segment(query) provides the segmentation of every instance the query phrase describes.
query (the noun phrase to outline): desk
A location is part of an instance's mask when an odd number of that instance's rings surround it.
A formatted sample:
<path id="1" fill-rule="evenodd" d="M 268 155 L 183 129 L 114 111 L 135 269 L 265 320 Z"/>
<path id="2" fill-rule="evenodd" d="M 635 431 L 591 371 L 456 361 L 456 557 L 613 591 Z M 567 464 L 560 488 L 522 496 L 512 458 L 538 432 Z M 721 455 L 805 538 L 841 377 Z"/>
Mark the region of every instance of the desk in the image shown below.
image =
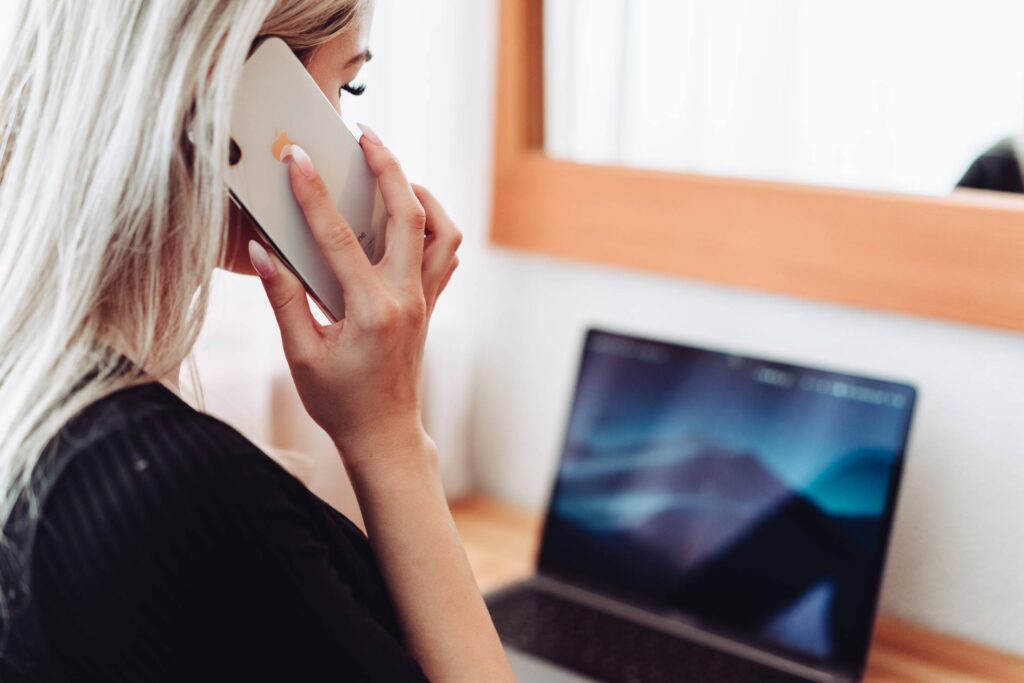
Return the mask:
<path id="1" fill-rule="evenodd" d="M 869 662 L 866 683 L 982 683 L 1024 681 L 1024 659 L 1019 658 L 947 636 L 883 615 L 879 620 Z M 541 524 L 541 517 L 481 498 L 472 498 L 452 505 L 453 514 L 481 589 L 486 592 L 530 575 L 533 571 Z"/>

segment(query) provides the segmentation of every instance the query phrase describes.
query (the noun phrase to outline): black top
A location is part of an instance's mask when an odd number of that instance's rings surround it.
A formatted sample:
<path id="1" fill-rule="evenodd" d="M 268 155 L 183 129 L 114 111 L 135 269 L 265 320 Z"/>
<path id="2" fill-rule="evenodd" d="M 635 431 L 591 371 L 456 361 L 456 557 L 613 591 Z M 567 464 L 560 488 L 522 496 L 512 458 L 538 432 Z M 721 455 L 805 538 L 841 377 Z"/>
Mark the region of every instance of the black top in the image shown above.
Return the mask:
<path id="1" fill-rule="evenodd" d="M 1024 179 L 1018 157 L 1012 140 L 1008 139 L 998 143 L 973 162 L 959 183 L 957 187 L 1013 193 L 1024 193 Z"/>
<path id="2" fill-rule="evenodd" d="M 33 487 L 38 515 L 29 515 L 24 500 L 7 526 L 8 542 L 0 553 L 0 571 L 8 612 L 0 681 L 420 681 L 425 677 L 403 644 L 391 602 L 364 534 L 232 428 L 196 411 L 158 383 L 120 391 L 94 404 L 63 429 L 36 469 Z"/>

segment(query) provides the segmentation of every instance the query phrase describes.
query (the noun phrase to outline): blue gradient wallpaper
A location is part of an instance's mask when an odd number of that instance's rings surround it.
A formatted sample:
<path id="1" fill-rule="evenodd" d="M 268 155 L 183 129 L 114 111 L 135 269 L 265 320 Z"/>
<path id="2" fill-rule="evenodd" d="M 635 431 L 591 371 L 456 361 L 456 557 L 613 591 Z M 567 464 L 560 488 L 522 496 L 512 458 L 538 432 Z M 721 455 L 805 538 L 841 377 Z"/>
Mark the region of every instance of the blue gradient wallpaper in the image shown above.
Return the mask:
<path id="1" fill-rule="evenodd" d="M 890 502 L 900 467 L 916 393 L 907 386 L 595 332 L 588 339 L 541 555 L 541 568 L 676 610 L 735 634 L 815 659 L 857 667 L 865 655 L 891 515 Z"/>

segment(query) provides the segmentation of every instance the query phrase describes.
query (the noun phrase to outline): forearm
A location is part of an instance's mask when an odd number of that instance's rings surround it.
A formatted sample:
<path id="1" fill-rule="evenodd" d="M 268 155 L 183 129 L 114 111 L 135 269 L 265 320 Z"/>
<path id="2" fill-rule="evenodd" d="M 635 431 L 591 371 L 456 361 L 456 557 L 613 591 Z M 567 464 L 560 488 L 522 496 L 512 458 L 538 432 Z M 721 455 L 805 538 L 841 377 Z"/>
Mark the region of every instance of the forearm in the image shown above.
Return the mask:
<path id="1" fill-rule="evenodd" d="M 368 261 L 356 233 L 342 216 L 309 155 L 294 143 L 284 153 L 292 189 L 310 230 L 345 296 L 345 319 L 325 327 L 313 320 L 302 281 L 256 241 L 249 242 L 251 262 L 262 280 L 282 333 L 282 343 L 297 389 L 312 418 L 336 441 L 356 492 L 368 533 L 411 649 L 426 673 L 437 681 L 512 681 L 511 671 L 473 577 L 445 501 L 439 479 L 434 446 L 422 431 L 418 393 L 424 346 L 431 313 L 456 266 L 461 235 L 432 194 L 410 185 L 399 163 L 376 135 L 367 130 L 360 142 L 370 169 L 376 177 L 388 216 L 386 253 L 376 266 Z"/>
<path id="2" fill-rule="evenodd" d="M 366 524 L 368 536 L 395 604 L 408 645 L 428 676 L 435 681 L 514 681 L 502 647 L 477 586 L 445 499 L 438 472 L 436 451 L 429 439 L 424 438 L 413 446 L 396 449 L 347 465 Z"/>

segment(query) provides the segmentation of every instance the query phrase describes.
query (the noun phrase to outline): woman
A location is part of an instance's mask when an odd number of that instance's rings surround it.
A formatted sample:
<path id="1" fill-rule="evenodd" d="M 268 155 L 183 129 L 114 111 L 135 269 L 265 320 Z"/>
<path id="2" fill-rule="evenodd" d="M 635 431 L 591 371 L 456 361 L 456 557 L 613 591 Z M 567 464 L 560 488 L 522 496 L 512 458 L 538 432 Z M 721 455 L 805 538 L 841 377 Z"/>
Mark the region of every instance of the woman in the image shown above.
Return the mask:
<path id="1" fill-rule="evenodd" d="M 328 328 L 315 324 L 298 280 L 261 247 L 244 221 L 229 210 L 225 188 L 231 97 L 250 47 L 264 35 L 287 41 L 337 108 L 365 60 L 373 0 L 114 0 L 25 2 L 5 70 L 0 101 L 0 410 L 0 497 L 4 535 L 0 559 L 3 605 L 2 680 L 442 680 L 510 680 L 511 674 L 450 518 L 439 482 L 436 448 L 422 429 L 417 388 L 427 321 L 457 262 L 458 232 L 431 194 L 408 183 L 397 161 L 368 128 L 360 143 L 381 187 L 389 214 L 387 256 L 372 267 L 325 192 L 307 152 L 295 146 L 287 156 L 294 194 L 347 296 L 348 318 Z M 293 377 L 308 412 L 332 437 L 355 486 L 370 540 L 231 428 L 194 410 L 178 397 L 177 376 L 202 323 L 212 270 L 218 266 L 259 273 L 274 310 Z"/>

